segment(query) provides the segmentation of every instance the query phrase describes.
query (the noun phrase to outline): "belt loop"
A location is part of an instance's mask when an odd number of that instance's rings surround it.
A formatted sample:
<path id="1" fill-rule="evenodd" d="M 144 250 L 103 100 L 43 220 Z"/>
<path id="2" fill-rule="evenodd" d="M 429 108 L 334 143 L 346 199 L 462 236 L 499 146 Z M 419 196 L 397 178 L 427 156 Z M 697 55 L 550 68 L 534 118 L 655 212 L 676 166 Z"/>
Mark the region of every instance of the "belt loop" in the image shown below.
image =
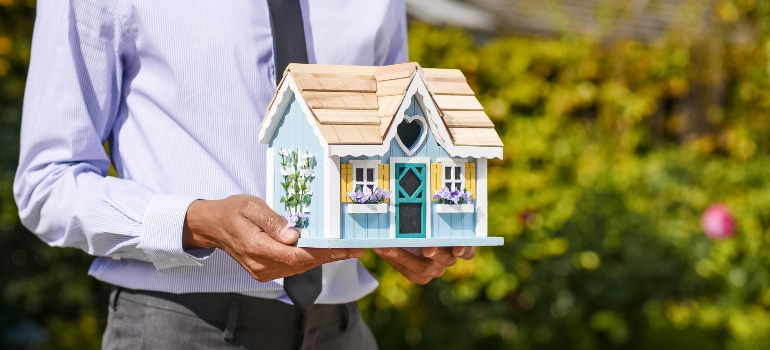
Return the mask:
<path id="1" fill-rule="evenodd" d="M 343 319 L 343 330 L 346 331 L 350 330 L 352 327 L 354 314 L 355 314 L 357 310 L 357 305 L 355 301 L 350 303 L 344 304 Z"/>
<path id="2" fill-rule="evenodd" d="M 117 307 L 119 296 L 122 290 L 122 287 L 116 286 L 114 286 L 110 298 L 110 308 L 111 306 L 113 312 L 117 311 Z"/>
<path id="3" fill-rule="evenodd" d="M 233 340 L 235 330 L 237 326 L 237 322 L 239 314 L 242 297 L 237 294 L 233 294 L 231 297 L 230 309 L 229 309 L 227 321 L 223 336 L 225 340 Z"/>

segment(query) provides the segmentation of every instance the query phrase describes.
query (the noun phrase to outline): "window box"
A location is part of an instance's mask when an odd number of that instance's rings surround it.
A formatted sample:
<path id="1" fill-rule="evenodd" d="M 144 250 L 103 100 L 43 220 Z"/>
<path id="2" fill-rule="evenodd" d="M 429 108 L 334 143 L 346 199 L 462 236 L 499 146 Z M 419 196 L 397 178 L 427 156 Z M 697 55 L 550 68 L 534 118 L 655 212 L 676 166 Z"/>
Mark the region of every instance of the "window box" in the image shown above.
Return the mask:
<path id="1" fill-rule="evenodd" d="M 384 213 L 388 213 L 388 203 L 380 203 L 378 204 L 347 204 L 347 210 L 346 208 L 348 214 L 363 214 Z"/>
<path id="2" fill-rule="evenodd" d="M 474 213 L 474 204 L 435 204 L 435 212 L 440 213 Z"/>

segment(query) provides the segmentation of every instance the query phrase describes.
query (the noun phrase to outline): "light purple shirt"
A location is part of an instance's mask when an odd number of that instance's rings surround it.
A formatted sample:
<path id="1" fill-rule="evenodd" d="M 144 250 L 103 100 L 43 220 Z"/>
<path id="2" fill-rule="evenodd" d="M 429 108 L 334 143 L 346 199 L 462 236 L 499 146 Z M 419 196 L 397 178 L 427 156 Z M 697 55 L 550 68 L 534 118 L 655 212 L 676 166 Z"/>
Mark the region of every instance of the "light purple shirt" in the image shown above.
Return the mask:
<path id="1" fill-rule="evenodd" d="M 88 273 L 100 280 L 123 287 L 177 293 L 200 292 L 231 292 L 250 296 L 285 299 L 281 280 L 259 283 L 222 250 L 183 251 L 181 241 L 183 223 L 187 208 L 194 199 L 219 199 L 236 194 L 265 195 L 265 146 L 257 142 L 257 130 L 276 87 L 271 32 L 266 1 L 253 0 L 75 1 L 56 0 L 39 2 L 24 104 L 20 161 L 13 189 L 23 224 L 51 246 L 79 248 L 97 257 Z M 301 0 L 310 62 L 326 64 L 382 65 L 406 62 L 406 21 L 403 0 L 361 1 L 332 0 L 316 1 Z M 376 289 L 377 281 L 354 259 L 323 265 L 323 288 L 318 303 L 342 303 L 356 300 Z M 111 157 L 119 177 L 107 176 Z M 103 143 L 110 144 L 110 154 L 105 153 Z"/>

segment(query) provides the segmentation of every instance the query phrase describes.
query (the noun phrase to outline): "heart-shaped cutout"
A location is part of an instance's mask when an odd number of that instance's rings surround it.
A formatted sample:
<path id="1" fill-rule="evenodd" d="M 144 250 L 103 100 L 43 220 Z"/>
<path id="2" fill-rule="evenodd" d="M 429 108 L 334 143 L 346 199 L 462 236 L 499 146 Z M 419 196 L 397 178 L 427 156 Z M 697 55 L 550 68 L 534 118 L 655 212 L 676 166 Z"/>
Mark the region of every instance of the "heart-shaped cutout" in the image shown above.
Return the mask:
<path id="1" fill-rule="evenodd" d="M 396 135 L 397 142 L 407 155 L 411 156 L 421 145 L 423 143 L 426 136 L 426 122 L 423 117 L 415 115 L 416 116 L 404 116 L 403 121 L 397 126 Z"/>

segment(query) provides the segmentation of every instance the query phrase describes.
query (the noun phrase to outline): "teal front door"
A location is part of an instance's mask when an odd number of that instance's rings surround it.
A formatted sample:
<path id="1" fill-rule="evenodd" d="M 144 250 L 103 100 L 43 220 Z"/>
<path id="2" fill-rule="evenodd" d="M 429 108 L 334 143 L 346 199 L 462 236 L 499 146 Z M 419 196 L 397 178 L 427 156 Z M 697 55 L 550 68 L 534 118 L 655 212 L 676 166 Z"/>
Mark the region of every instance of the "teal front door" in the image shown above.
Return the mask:
<path id="1" fill-rule="evenodd" d="M 402 163 L 395 163 L 396 194 L 395 199 L 395 210 L 396 238 L 426 238 L 426 172 L 427 166 L 424 164 Z"/>

